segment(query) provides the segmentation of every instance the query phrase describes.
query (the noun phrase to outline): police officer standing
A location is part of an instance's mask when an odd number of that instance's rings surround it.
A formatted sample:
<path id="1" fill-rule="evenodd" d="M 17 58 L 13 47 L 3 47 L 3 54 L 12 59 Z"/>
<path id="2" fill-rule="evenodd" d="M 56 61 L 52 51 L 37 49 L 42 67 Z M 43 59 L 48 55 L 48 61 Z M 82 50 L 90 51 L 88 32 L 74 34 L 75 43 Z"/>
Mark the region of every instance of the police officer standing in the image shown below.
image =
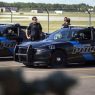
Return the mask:
<path id="1" fill-rule="evenodd" d="M 65 17 L 64 20 L 64 24 L 62 24 L 63 29 L 64 28 L 68 28 L 69 26 L 70 24 L 71 26 L 70 22 L 70 18 Z"/>
<path id="2" fill-rule="evenodd" d="M 32 17 L 32 24 L 31 22 L 28 28 L 27 35 L 26 33 L 27 38 L 31 40 L 32 41 L 36 41 L 41 39 L 42 29 L 42 27 L 40 23 L 38 23 L 38 21 L 37 17 Z"/>

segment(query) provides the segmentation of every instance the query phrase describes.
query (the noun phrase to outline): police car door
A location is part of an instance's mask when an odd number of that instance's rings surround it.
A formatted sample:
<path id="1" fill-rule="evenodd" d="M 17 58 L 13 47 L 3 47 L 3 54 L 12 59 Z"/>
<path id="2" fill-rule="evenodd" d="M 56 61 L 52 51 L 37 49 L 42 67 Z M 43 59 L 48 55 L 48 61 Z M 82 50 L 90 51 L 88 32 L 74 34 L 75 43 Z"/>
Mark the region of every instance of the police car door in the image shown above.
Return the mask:
<path id="1" fill-rule="evenodd" d="M 74 58 L 75 56 L 75 60 L 76 60 L 79 61 L 77 60 L 82 61 L 90 61 L 95 59 L 94 57 L 95 51 L 95 47 L 93 43 L 93 35 L 92 37 L 93 33 L 90 28 L 85 28 L 87 29 L 80 30 L 79 33 L 78 31 L 76 36 L 75 39 L 73 48 L 72 53 Z"/>

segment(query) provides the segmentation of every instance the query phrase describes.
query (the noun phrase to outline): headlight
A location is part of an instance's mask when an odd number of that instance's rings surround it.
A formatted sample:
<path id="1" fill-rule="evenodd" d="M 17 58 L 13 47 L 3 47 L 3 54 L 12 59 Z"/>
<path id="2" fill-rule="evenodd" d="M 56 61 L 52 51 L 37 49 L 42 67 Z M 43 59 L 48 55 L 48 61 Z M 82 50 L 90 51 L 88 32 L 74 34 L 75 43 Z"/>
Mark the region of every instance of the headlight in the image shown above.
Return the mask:
<path id="1" fill-rule="evenodd" d="M 37 51 L 36 49 L 37 53 L 46 51 L 46 49 L 37 49 Z"/>

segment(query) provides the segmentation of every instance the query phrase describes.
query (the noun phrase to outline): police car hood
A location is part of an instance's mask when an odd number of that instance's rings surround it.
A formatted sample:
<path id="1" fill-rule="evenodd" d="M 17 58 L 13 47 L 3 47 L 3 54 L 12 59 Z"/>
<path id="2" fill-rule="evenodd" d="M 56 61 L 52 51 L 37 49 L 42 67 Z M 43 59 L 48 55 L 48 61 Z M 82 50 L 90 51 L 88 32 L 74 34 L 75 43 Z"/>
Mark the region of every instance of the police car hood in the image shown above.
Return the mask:
<path id="1" fill-rule="evenodd" d="M 49 41 L 43 41 L 45 40 L 41 41 L 35 42 L 37 41 L 33 42 L 29 41 L 30 42 L 25 42 L 19 45 L 19 46 L 23 47 L 23 46 L 27 47 L 31 45 L 33 48 L 37 48 L 47 46 L 54 44 L 60 43 L 62 42 Z"/>

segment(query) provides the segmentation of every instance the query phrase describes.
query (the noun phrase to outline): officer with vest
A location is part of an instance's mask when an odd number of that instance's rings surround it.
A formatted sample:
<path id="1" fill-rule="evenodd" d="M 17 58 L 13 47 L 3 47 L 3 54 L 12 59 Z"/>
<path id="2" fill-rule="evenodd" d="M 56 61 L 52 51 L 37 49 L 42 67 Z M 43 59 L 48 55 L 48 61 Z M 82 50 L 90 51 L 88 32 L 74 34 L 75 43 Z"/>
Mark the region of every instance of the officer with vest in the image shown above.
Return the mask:
<path id="1" fill-rule="evenodd" d="M 32 17 L 32 21 L 29 26 L 28 28 L 27 35 L 26 33 L 27 38 L 31 40 L 32 41 L 36 41 L 41 39 L 42 29 L 42 27 L 40 23 L 38 23 L 38 21 L 37 17 Z"/>

